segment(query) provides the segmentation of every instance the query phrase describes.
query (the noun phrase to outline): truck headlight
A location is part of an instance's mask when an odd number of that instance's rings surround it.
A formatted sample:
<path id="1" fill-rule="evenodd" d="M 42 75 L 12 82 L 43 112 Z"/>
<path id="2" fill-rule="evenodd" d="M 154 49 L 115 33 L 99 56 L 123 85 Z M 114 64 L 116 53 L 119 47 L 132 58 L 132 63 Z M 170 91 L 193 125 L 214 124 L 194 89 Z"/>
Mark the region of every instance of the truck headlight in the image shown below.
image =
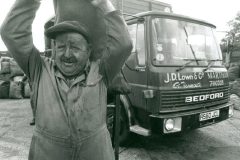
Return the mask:
<path id="1" fill-rule="evenodd" d="M 165 129 L 168 131 L 170 131 L 174 129 L 174 120 L 172 119 L 167 119 L 165 122 Z"/>
<path id="2" fill-rule="evenodd" d="M 182 118 L 180 117 L 174 117 L 176 118 L 172 118 L 164 119 L 164 133 L 169 133 L 180 132 L 182 128 L 181 129 L 182 125 Z"/>

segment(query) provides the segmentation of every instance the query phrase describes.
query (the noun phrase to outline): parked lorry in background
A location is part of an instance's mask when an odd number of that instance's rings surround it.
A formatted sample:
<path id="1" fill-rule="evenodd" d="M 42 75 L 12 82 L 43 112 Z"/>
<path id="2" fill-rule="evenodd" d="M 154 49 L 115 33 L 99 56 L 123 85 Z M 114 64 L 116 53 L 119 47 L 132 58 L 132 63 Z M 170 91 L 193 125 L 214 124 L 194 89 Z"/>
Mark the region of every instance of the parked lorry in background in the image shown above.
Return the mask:
<path id="1" fill-rule="evenodd" d="M 127 140 L 130 132 L 146 136 L 157 134 L 161 135 L 182 132 L 186 130 L 207 126 L 227 119 L 233 115 L 233 107 L 229 100 L 229 84 L 227 71 L 223 64 L 221 51 L 214 34 L 216 27 L 208 22 L 172 13 L 171 5 L 157 1 L 143 0 L 113 0 L 114 5 L 122 11 L 128 25 L 129 32 L 131 36 L 133 44 L 133 50 L 122 69 L 122 73 L 124 78 L 131 87 L 131 93 L 129 94 L 120 96 L 121 104 L 121 119 L 120 140 L 122 143 Z M 108 95 L 109 110 L 113 106 L 114 100 L 112 95 Z M 132 14 L 136 15 L 130 16 Z"/>

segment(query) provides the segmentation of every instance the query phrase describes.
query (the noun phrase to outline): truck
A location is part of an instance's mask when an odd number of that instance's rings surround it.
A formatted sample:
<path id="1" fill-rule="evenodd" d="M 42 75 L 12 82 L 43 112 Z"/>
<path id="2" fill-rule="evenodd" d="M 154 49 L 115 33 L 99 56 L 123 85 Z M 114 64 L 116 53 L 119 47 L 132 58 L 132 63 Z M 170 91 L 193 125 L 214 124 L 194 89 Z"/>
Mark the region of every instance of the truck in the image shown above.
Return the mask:
<path id="1" fill-rule="evenodd" d="M 145 136 L 150 136 L 154 134 L 163 135 L 178 133 L 214 124 L 226 120 L 233 115 L 233 106 L 230 100 L 228 73 L 223 64 L 221 51 L 214 34 L 216 26 L 208 22 L 190 17 L 172 13 L 172 9 L 171 5 L 157 1 L 149 0 L 113 0 L 113 4 L 122 12 L 125 18 L 133 44 L 132 53 L 126 61 L 121 71 L 124 79 L 131 88 L 130 94 L 120 94 L 121 111 L 120 118 L 120 142 L 123 144 L 127 141 L 131 132 Z M 110 114 L 114 107 L 114 96 L 108 93 L 108 109 Z M 111 120 L 114 115 L 108 114 L 109 129 L 111 130 Z M 48 26 L 52 21 L 47 22 Z"/>

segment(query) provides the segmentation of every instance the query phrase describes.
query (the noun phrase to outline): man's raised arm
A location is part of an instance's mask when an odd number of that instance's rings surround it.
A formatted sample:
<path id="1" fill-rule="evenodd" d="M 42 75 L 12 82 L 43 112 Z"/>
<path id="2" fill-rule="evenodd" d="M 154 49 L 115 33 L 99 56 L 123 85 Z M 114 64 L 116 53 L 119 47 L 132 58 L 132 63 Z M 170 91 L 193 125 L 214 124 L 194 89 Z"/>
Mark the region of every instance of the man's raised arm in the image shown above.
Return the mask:
<path id="1" fill-rule="evenodd" d="M 15 3 L 10 11 L 7 16 L 1 27 L 1 36 L 8 50 L 13 56 L 13 57 L 26 74 L 31 78 L 32 77 L 34 73 L 33 73 L 37 65 L 40 61 L 40 56 L 38 50 L 34 47 L 32 37 L 32 24 L 34 17 L 35 19 L 35 14 L 40 5 L 40 0 L 16 0 Z"/>
<path id="2" fill-rule="evenodd" d="M 105 20 L 107 28 L 107 34 L 108 40 L 107 38 L 106 48 L 103 54 L 104 57 L 103 57 L 101 66 L 100 71 L 105 77 L 107 84 L 110 85 L 112 81 L 115 76 L 121 69 L 126 59 L 127 59 L 131 52 L 132 48 L 132 44 L 128 30 L 125 22 L 121 16 L 119 11 L 117 11 L 109 0 L 92 0 L 92 4 L 101 9 L 105 15 Z"/>

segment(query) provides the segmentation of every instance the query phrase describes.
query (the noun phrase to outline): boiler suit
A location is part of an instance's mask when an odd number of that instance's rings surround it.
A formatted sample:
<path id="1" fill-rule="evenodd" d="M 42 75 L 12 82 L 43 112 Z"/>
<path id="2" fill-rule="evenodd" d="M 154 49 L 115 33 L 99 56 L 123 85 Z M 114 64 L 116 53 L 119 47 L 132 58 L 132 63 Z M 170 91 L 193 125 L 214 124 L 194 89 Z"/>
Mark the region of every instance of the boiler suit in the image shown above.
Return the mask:
<path id="1" fill-rule="evenodd" d="M 30 80 L 32 85 L 33 95 L 32 95 L 34 106 L 36 106 L 36 124 L 30 148 L 29 156 L 29 160 L 113 160 L 114 158 L 110 137 L 106 125 L 106 99 L 107 89 L 116 73 L 118 73 L 121 67 L 131 51 L 132 47 L 128 31 L 125 24 L 118 11 L 108 13 L 105 17 L 105 21 L 107 28 L 108 41 L 104 43 L 105 47 L 102 59 L 97 60 L 90 63 L 89 71 L 77 77 L 70 87 L 61 73 L 56 67 L 54 60 L 45 57 L 41 57 L 38 50 L 34 47 L 32 39 L 31 26 L 36 11 L 40 4 L 38 1 L 30 0 L 17 0 L 14 5 L 11 11 L 8 15 L 3 24 L 1 32 L 2 37 L 8 49 Z"/>

